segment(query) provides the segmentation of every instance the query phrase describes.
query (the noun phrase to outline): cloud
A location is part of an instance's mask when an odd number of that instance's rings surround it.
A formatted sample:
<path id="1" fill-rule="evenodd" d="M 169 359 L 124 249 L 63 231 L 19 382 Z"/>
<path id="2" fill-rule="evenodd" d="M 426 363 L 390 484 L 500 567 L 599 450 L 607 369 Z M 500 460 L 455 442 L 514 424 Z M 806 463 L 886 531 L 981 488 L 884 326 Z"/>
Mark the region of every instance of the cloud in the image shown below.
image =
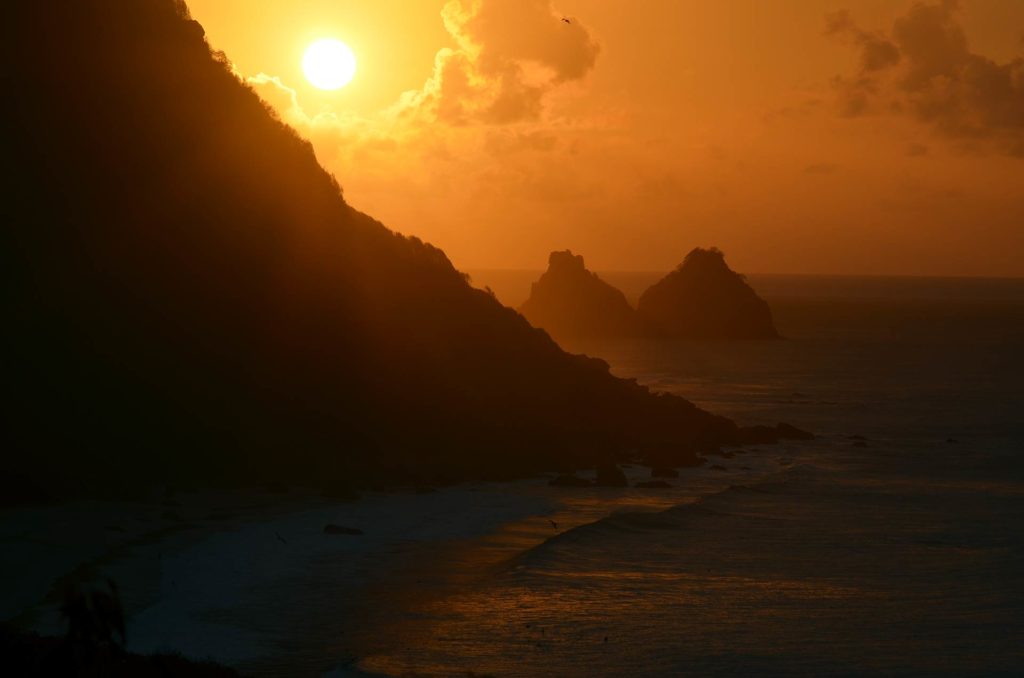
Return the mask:
<path id="1" fill-rule="evenodd" d="M 600 48 L 583 24 L 574 19 L 566 24 L 548 0 L 448 0 L 440 13 L 454 44 L 436 52 L 432 73 L 420 88 L 402 93 L 393 104 L 367 116 L 331 110 L 314 112 L 303 109 L 301 92 L 275 75 L 262 73 L 243 79 L 261 96 L 273 112 L 312 142 L 320 162 L 337 174 L 349 196 L 361 196 L 361 205 L 401 224 L 404 216 L 385 196 L 399 191 L 423 201 L 476 200 L 493 208 L 484 186 L 498 183 L 514 193 L 520 186 L 534 197 L 564 200 L 595 190 L 564 167 L 586 129 L 608 124 L 599 116 L 586 122 L 559 114 L 565 97 L 551 95 L 584 78 L 595 66 Z M 425 217 L 420 214 L 416 222 L 420 228 Z M 567 185 L 575 180 L 582 188 Z"/>
<path id="2" fill-rule="evenodd" d="M 879 32 L 871 32 L 858 28 L 847 10 L 841 10 L 826 16 L 826 35 L 837 38 L 855 46 L 861 51 L 861 74 L 869 74 L 897 64 L 900 60 L 900 52 L 896 45 Z"/>
<path id="3" fill-rule="evenodd" d="M 442 0 L 441 16 L 451 37 L 451 45 L 436 51 L 432 70 L 422 86 L 399 95 L 393 104 L 363 115 L 303 107 L 303 90 L 270 73 L 244 78 L 282 120 L 312 142 L 321 164 L 336 174 L 353 206 L 371 212 L 400 231 L 415 232 L 443 246 L 456 260 L 462 252 L 494 251 L 496 238 L 507 253 L 513 247 L 551 249 L 570 221 L 566 218 L 605 200 L 616 187 L 596 161 L 616 151 L 616 137 L 608 131 L 622 125 L 621 115 L 604 108 L 591 108 L 585 116 L 567 114 L 581 82 L 595 68 L 601 48 L 584 24 L 574 18 L 567 24 L 547 0 Z M 602 153 L 592 150 L 600 142 Z"/>
<path id="4" fill-rule="evenodd" d="M 860 55 L 860 66 L 856 73 L 835 78 L 843 113 L 851 117 L 873 113 L 908 116 L 928 126 L 937 134 L 1016 155 L 1024 155 L 1024 58 L 1019 57 L 1003 64 L 972 51 L 959 20 L 958 3 L 954 0 L 927 3 L 918 2 L 896 20 L 888 34 L 859 28 L 848 12 L 843 11 L 826 16 L 826 34 L 852 46 Z"/>
<path id="5" fill-rule="evenodd" d="M 286 119 L 295 116 L 305 117 L 305 113 L 299 104 L 296 90 L 285 85 L 279 77 L 261 73 L 254 76 L 245 78 L 245 82 L 258 92 L 263 100 L 270 105 L 271 109 Z"/>
<path id="6" fill-rule="evenodd" d="M 501 0 L 450 0 L 441 12 L 446 27 L 458 47 L 438 51 L 433 74 L 422 89 L 405 93 L 395 109 L 398 115 L 425 117 L 455 125 L 478 123 L 497 125 L 540 119 L 543 111 L 543 98 L 561 84 L 582 79 L 595 65 L 600 47 L 583 25 L 575 21 L 567 23 L 555 12 L 550 0 L 521 0 L 511 3 Z"/>
<path id="7" fill-rule="evenodd" d="M 474 12 L 460 15 L 465 19 L 457 29 L 473 44 L 479 46 L 479 68 L 484 74 L 503 73 L 510 63 L 532 63 L 549 69 L 553 80 L 559 82 L 577 80 L 583 77 L 594 67 L 600 48 L 580 22 L 573 20 L 567 22 L 554 11 L 550 0 L 522 0 L 512 3 L 502 0 L 483 0 L 476 3 Z"/>
<path id="8" fill-rule="evenodd" d="M 455 128 L 506 126 L 525 123 L 529 126 L 544 126 L 545 98 L 559 87 L 584 78 L 594 67 L 601 48 L 583 24 L 575 20 L 566 23 L 554 10 L 551 0 L 520 0 L 513 4 L 500 0 L 449 0 L 441 11 L 442 19 L 456 46 L 440 49 L 435 56 L 433 72 L 421 88 L 403 93 L 393 105 L 368 118 L 328 112 L 310 116 L 302 107 L 296 90 L 276 76 L 262 73 L 245 79 L 284 120 L 312 139 L 332 134 L 345 144 L 401 139 L 407 141 L 416 136 L 435 137 L 437 122 Z M 526 133 L 513 135 L 528 147 L 535 144 L 538 137 Z M 513 150 L 507 140 L 500 147 Z"/>

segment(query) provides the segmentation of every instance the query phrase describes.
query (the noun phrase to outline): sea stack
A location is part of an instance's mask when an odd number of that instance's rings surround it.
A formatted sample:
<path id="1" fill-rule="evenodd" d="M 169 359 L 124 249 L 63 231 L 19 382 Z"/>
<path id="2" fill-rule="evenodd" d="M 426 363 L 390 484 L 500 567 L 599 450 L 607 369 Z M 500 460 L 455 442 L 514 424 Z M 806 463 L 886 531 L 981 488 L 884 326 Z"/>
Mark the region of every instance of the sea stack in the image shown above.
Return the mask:
<path id="1" fill-rule="evenodd" d="M 639 301 L 638 314 L 647 331 L 655 335 L 679 339 L 722 340 L 774 339 L 778 336 L 768 304 L 756 294 L 743 277 L 729 268 L 721 250 L 697 248 L 689 253 L 678 267 L 644 292 Z"/>
<path id="2" fill-rule="evenodd" d="M 550 253 L 548 270 L 532 286 L 531 295 L 519 310 L 534 326 L 542 328 L 557 340 L 567 340 L 589 338 L 618 338 L 639 336 L 640 328 L 636 313 L 621 291 L 602 280 L 594 273 L 586 269 L 583 257 L 566 250 Z"/>

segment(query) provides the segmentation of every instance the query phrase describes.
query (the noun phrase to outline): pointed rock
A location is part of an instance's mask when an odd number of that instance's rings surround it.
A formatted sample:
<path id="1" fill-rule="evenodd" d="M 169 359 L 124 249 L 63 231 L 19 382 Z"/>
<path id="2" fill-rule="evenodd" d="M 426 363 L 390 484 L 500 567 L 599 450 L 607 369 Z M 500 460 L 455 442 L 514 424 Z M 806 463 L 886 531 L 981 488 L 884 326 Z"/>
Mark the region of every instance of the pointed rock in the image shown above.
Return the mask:
<path id="1" fill-rule="evenodd" d="M 532 285 L 530 298 L 518 309 L 532 324 L 545 330 L 555 339 L 616 338 L 639 336 L 639 325 L 636 314 L 621 291 L 605 282 L 585 267 L 583 257 L 566 250 L 550 253 L 548 270 Z"/>
<path id="2" fill-rule="evenodd" d="M 716 248 L 707 249 L 697 248 L 689 253 L 680 266 L 645 291 L 639 300 L 638 314 L 647 329 L 653 334 L 673 338 L 711 340 L 774 339 L 778 337 L 768 304 L 756 294 L 743 277 L 729 268 L 721 251 Z"/>

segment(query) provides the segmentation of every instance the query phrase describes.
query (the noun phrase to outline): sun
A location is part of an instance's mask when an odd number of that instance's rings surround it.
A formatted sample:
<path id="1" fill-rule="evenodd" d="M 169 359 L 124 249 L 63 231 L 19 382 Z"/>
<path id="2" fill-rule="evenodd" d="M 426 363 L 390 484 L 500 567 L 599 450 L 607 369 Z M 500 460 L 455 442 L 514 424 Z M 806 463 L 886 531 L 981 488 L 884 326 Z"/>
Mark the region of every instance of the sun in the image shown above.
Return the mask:
<path id="1" fill-rule="evenodd" d="M 348 84 L 354 77 L 356 70 L 356 58 L 351 49 L 341 41 L 334 39 L 324 39 L 313 43 L 306 50 L 303 59 L 302 65 L 304 73 L 307 79 L 313 86 L 323 90 L 336 90 Z"/>

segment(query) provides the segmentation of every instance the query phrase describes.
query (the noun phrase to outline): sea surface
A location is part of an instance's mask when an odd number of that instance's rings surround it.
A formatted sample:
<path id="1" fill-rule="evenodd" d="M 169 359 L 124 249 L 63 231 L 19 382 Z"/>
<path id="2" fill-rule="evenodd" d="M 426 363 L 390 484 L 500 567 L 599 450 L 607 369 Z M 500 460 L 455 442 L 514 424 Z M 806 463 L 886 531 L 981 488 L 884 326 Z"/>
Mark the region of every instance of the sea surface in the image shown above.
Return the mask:
<path id="1" fill-rule="evenodd" d="M 338 671 L 390 675 L 600 676 L 714 675 L 887 676 L 1024 675 L 1024 280 L 751 276 L 751 284 L 771 303 L 783 341 L 712 343 L 632 341 L 568 347 L 606 359 L 614 373 L 684 397 L 744 424 L 789 422 L 817 433 L 816 441 L 722 452 L 701 469 L 684 470 L 669 490 L 556 490 L 534 483 L 510 491 L 542 494 L 555 505 L 549 517 L 512 522 L 488 538 L 462 542 L 430 572 L 417 573 L 421 596 L 400 587 L 380 594 L 381 611 L 356 644 L 360 651 Z M 537 272 L 473 272 L 474 284 L 487 285 L 508 305 L 522 303 Z M 656 275 L 605 274 L 633 300 Z M 649 472 L 637 466 L 626 470 L 637 479 Z"/>
<path id="2" fill-rule="evenodd" d="M 783 341 L 723 343 L 632 341 L 566 347 L 606 359 L 614 373 L 681 396 L 744 424 L 788 422 L 818 434 L 814 441 L 723 450 L 698 468 L 682 469 L 669 489 L 551 488 L 545 476 L 518 482 L 466 484 L 425 493 L 411 489 L 368 493 L 356 502 L 334 502 L 296 488 L 285 498 L 256 490 L 233 496 L 181 493 L 168 502 L 30 507 L 0 512 L 1 618 L 50 635 L 64 632 L 53 587 L 68 573 L 87 571 L 116 580 L 129 613 L 127 645 L 138 652 L 170 651 L 220 661 L 253 676 L 1019 676 L 1024 668 L 1024 280 L 754 276 L 749 281 L 771 304 Z M 513 307 L 523 302 L 539 272 L 474 272 L 473 280 Z M 657 274 L 606 273 L 633 302 Z M 327 523 L 358 528 L 360 536 L 324 535 Z M 650 469 L 634 463 L 624 469 L 633 482 L 649 479 Z"/>

